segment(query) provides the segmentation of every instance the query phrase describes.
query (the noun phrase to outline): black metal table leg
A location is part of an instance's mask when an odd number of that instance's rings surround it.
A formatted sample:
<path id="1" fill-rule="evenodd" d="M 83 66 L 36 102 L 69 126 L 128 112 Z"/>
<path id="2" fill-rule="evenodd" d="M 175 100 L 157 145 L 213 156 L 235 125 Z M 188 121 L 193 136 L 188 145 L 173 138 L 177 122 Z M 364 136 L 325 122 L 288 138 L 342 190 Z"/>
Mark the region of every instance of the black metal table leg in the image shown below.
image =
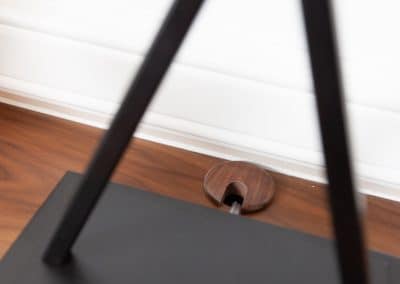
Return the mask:
<path id="1" fill-rule="evenodd" d="M 346 130 L 346 124 L 341 77 L 338 59 L 332 10 L 330 0 L 302 0 L 303 10 L 311 61 L 321 134 L 329 184 L 329 198 L 336 240 L 336 244 L 340 267 L 342 283 L 349 284 L 360 284 L 369 283 L 366 255 L 364 244 L 362 223 L 359 217 L 351 165 L 351 161 Z"/>
<path id="2" fill-rule="evenodd" d="M 102 193 L 112 173 L 119 161 L 152 98 L 178 49 L 204 0 L 176 0 L 171 8 L 133 82 L 109 129 L 106 133 L 97 151 L 89 165 L 77 192 L 71 204 L 59 225 L 45 253 L 43 258 L 46 263 L 56 265 L 64 263 L 69 258 L 70 250 Z"/>

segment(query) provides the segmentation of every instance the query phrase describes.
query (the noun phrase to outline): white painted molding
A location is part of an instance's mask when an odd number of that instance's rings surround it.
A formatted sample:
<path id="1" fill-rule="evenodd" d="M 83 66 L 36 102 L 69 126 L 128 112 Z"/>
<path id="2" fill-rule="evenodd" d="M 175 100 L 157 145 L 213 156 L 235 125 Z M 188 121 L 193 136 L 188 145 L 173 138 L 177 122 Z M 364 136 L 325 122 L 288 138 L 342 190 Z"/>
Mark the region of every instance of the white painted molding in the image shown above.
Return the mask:
<path id="1" fill-rule="evenodd" d="M 194 135 L 187 130 L 203 126 L 191 122 L 151 112 L 146 115 L 146 119 L 139 127 L 136 137 L 204 154 L 232 160 L 243 160 L 252 161 L 262 165 L 271 170 L 294 176 L 319 182 L 325 183 L 324 167 L 274 155 L 248 148 L 230 144 L 222 141 Z M 58 101 L 46 99 L 40 99 L 36 92 L 41 94 L 46 93 L 50 90 L 42 86 L 36 86 L 5 77 L 0 75 L 0 102 L 16 106 L 100 128 L 107 128 L 112 115 L 99 111 L 93 111 Z M 387 183 L 381 180 L 377 180 L 361 177 L 359 181 L 360 192 L 400 202 L 400 196 L 397 184 Z M 109 110 L 114 109 L 115 105 L 109 104 Z M 51 90 L 53 94 L 58 91 Z M 221 131 L 215 128 L 216 132 Z M 177 127 L 177 125 L 185 127 Z"/>

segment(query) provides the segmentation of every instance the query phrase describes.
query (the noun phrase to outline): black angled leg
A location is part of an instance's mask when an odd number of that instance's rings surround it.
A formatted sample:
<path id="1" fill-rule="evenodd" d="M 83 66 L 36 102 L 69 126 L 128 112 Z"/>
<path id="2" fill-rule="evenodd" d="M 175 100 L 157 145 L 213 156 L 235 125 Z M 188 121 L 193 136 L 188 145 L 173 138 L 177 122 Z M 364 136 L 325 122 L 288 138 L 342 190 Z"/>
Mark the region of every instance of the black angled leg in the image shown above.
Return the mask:
<path id="1" fill-rule="evenodd" d="M 144 113 L 155 93 L 174 56 L 179 48 L 189 28 L 204 0 L 176 0 L 156 37 L 129 90 L 109 129 L 105 135 L 94 157 L 90 163 L 74 198 L 51 240 L 43 257 L 44 261 L 49 264 L 56 265 L 62 264 L 69 258 L 70 250 L 101 195 L 114 169 L 118 163 Z"/>
<path id="2" fill-rule="evenodd" d="M 334 25 L 330 0 L 303 0 L 303 10 L 311 61 L 318 112 L 329 185 L 329 198 L 336 240 L 337 251 L 340 265 L 342 284 L 364 284 L 369 283 L 366 255 L 364 244 L 362 225 L 358 213 L 357 203 L 353 180 L 350 156 L 346 133 L 345 110 L 343 104 L 343 94 L 336 45 Z"/>

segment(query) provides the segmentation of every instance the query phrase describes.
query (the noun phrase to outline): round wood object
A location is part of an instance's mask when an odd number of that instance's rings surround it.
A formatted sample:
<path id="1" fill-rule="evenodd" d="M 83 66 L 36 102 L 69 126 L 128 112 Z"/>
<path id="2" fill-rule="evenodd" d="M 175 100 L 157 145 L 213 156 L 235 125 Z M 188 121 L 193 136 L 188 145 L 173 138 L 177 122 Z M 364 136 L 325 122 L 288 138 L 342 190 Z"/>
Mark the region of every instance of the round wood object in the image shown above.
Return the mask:
<path id="1" fill-rule="evenodd" d="M 221 206 L 228 195 L 237 195 L 243 198 L 241 206 L 242 212 L 251 212 L 259 210 L 265 207 L 271 200 L 275 191 L 275 185 L 272 177 L 266 170 L 259 166 L 248 162 L 238 161 L 233 161 L 229 162 L 224 162 L 213 167 L 205 176 L 203 186 L 206 193 L 217 205 Z"/>

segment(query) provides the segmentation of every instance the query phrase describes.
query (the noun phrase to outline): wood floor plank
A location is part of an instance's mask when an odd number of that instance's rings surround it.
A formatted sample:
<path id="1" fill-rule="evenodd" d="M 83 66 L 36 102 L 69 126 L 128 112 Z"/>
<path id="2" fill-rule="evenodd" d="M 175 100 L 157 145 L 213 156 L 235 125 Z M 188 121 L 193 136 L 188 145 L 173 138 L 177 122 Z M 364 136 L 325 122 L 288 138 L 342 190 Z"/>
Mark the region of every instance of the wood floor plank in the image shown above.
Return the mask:
<path id="1" fill-rule="evenodd" d="M 29 220 L 67 170 L 79 172 L 83 171 L 102 134 L 102 130 L 3 104 L 0 104 L 0 257 L 4 254 Z M 165 195 L 210 207 L 214 206 L 205 195 L 202 188 L 203 176 L 212 166 L 221 161 L 220 159 L 138 139 L 131 144 L 112 179 L 116 182 L 138 187 Z M 277 190 L 272 204 L 264 211 L 249 215 L 247 217 L 310 233 L 315 235 L 330 237 L 332 233 L 325 194 L 325 186 L 316 183 L 276 173 L 271 173 L 275 179 Z M 374 197 L 368 197 L 368 206 L 366 224 L 368 235 L 368 245 L 372 249 L 394 255 L 400 256 L 400 207 L 398 203 Z"/>

